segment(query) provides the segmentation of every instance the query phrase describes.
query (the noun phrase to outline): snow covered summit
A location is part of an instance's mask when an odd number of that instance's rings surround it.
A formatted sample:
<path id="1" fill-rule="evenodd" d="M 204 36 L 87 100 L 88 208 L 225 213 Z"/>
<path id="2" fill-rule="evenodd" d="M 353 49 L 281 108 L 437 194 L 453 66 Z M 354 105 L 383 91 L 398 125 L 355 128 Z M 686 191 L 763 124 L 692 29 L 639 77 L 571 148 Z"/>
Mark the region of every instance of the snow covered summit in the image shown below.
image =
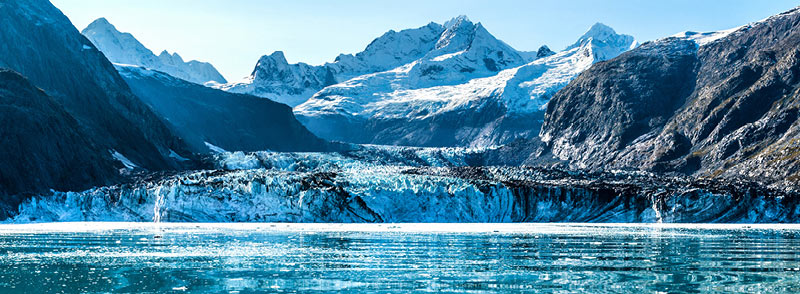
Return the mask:
<path id="1" fill-rule="evenodd" d="M 545 105 L 551 96 L 594 63 L 612 58 L 637 46 L 632 36 L 618 34 L 611 28 L 601 24 L 594 25 L 572 45 L 556 54 L 544 46 L 533 55 L 518 51 L 494 37 L 479 23 L 472 23 L 465 17 L 458 17 L 448 22 L 434 49 L 419 59 L 391 70 L 361 76 L 323 89 L 306 102 L 294 108 L 295 114 L 313 132 L 325 138 L 350 142 L 418 146 L 470 146 L 479 147 L 507 143 L 519 139 L 532 139 L 537 137 Z"/>
<path id="2" fill-rule="evenodd" d="M 350 80 L 359 79 L 374 74 L 381 75 L 374 79 L 377 87 L 386 87 L 387 83 L 398 82 L 401 87 L 414 88 L 461 83 L 472 78 L 491 76 L 502 70 L 523 64 L 535 58 L 531 58 L 492 36 L 480 23 L 474 23 L 465 16 L 459 16 L 448 21 L 443 25 L 432 22 L 419 28 L 397 31 L 391 30 L 374 40 L 361 52 L 354 54 L 341 54 L 332 63 L 316 66 L 311 66 L 304 63 L 288 64 L 283 57 L 274 54 L 261 57 L 252 74 L 241 81 L 217 86 L 221 89 L 232 92 L 249 94 L 271 99 L 294 107 L 304 102 L 324 88 L 332 85 L 346 83 Z"/>
<path id="3" fill-rule="evenodd" d="M 606 60 L 615 57 L 625 51 L 632 49 L 638 45 L 632 36 L 620 34 L 617 34 L 615 30 L 608 26 L 598 22 L 591 27 L 586 33 L 579 38 L 577 42 L 567 48 L 566 50 L 580 47 L 591 46 L 595 59 Z"/>
<path id="4" fill-rule="evenodd" d="M 341 54 L 337 56 L 334 62 L 316 66 L 312 66 L 304 63 L 288 64 L 283 53 L 279 51 L 269 55 L 265 55 L 260 58 L 251 75 L 238 81 L 216 87 L 230 92 L 250 94 L 287 104 L 293 107 L 304 102 L 318 91 L 327 86 L 359 76 L 389 70 L 416 60 L 433 50 L 440 36 L 445 29 L 442 25 L 431 22 L 427 26 L 399 31 L 391 30 L 374 40 L 361 52 L 354 54 Z"/>
<path id="5" fill-rule="evenodd" d="M 209 63 L 196 61 L 185 62 L 177 53 L 170 54 L 166 50 L 157 56 L 137 40 L 132 34 L 119 32 L 106 18 L 99 18 L 87 26 L 82 32 L 111 62 L 123 64 L 137 65 L 164 72 L 178 78 L 199 84 L 204 84 L 209 82 L 218 83 L 227 83 L 224 77 Z"/>
<path id="6" fill-rule="evenodd" d="M 324 66 L 312 66 L 305 63 L 289 64 L 282 51 L 277 51 L 269 55 L 262 56 L 259 60 L 250 76 L 241 81 L 215 86 L 228 92 L 249 94 L 269 99 L 292 106 L 302 103 L 321 88 L 337 83 L 332 70 Z"/>

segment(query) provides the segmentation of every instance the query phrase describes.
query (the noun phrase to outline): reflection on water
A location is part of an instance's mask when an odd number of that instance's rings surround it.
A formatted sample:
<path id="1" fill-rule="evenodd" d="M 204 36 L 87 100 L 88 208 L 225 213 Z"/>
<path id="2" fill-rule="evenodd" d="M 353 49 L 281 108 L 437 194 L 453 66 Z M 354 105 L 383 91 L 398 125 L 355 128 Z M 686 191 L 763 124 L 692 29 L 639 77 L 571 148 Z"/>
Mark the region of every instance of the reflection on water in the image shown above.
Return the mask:
<path id="1" fill-rule="evenodd" d="M 800 290 L 800 231 L 795 227 L 695 227 L 639 225 L 543 225 L 529 224 L 507 225 L 291 225 L 281 224 L 243 225 L 78 224 L 42 225 L 0 225 L 0 292 L 8 293 L 187 291 L 238 292 L 286 291 L 291 292 L 340 291 L 365 292 L 447 291 L 506 292 L 535 291 L 570 292 L 796 292 Z"/>

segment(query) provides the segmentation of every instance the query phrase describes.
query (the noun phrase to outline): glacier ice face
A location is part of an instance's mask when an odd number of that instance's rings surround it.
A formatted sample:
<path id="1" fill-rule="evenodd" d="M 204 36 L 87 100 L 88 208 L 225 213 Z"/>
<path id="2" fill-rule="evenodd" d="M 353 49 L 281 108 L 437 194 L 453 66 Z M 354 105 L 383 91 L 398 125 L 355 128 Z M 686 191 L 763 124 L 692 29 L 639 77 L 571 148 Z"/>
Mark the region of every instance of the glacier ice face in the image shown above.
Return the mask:
<path id="1" fill-rule="evenodd" d="M 798 220 L 797 194 L 777 195 L 767 190 L 740 186 L 741 190 L 729 190 L 727 184 L 716 185 L 692 182 L 681 178 L 660 178 L 648 173 L 614 172 L 599 174 L 521 167 L 467 167 L 461 160 L 476 150 L 458 149 L 393 148 L 369 147 L 350 153 L 283 153 L 267 152 L 218 154 L 215 160 L 220 169 L 190 172 L 141 180 L 133 183 L 96 188 L 81 192 L 56 192 L 52 195 L 34 197 L 20 206 L 18 214 L 8 222 L 71 221 L 152 221 L 191 222 L 787 222 Z"/>
<path id="2" fill-rule="evenodd" d="M 211 64 L 194 60 L 186 62 L 176 53 L 171 54 L 164 49 L 158 56 L 141 44 L 131 33 L 122 33 L 104 18 L 99 18 L 87 26 L 81 33 L 85 36 L 113 63 L 136 65 L 160 71 L 181 79 L 202 85 L 209 82 L 218 83 L 227 83 L 225 79 Z"/>

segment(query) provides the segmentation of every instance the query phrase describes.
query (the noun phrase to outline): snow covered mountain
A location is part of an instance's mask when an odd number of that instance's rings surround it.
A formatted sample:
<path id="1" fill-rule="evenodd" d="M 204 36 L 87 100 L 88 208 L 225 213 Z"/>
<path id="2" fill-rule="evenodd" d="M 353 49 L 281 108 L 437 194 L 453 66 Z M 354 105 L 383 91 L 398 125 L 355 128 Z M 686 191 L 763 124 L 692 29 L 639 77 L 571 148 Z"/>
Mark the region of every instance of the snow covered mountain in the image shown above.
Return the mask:
<path id="1" fill-rule="evenodd" d="M 594 25 L 572 45 L 556 55 L 545 46 L 533 55 L 517 51 L 490 35 L 480 23 L 474 24 L 463 16 L 451 21 L 438 40 L 435 48 L 420 59 L 388 71 L 365 75 L 323 89 L 306 102 L 296 107 L 295 112 L 299 119 L 316 134 L 328 139 L 359 143 L 423 146 L 471 146 L 478 147 L 508 143 L 517 139 L 531 139 L 537 136 L 541 123 L 544 107 L 551 96 L 579 74 L 596 62 L 612 58 L 638 45 L 631 36 L 617 34 L 612 28 L 599 23 Z"/>
<path id="2" fill-rule="evenodd" d="M 269 99 L 292 106 L 298 105 L 306 100 L 317 91 L 328 85 L 336 84 L 336 80 L 331 70 L 324 66 L 311 66 L 305 63 L 289 64 L 282 51 L 276 51 L 270 55 L 266 55 L 261 57 L 251 75 L 242 81 L 216 86 L 217 88 L 234 93 L 249 94 Z"/>
<path id="3" fill-rule="evenodd" d="M 148 49 L 129 33 L 122 33 L 104 18 L 99 18 L 87 26 L 82 32 L 111 62 L 116 63 L 142 66 L 167 73 L 173 76 L 198 84 L 204 84 L 209 82 L 218 83 L 227 83 L 225 79 L 211 64 L 194 60 L 186 62 L 176 53 L 169 54 L 166 50 L 157 55 Z"/>
<path id="4" fill-rule="evenodd" d="M 418 59 L 433 50 L 444 29 L 443 25 L 433 23 L 414 29 L 408 29 L 397 32 L 392 30 L 377 38 L 368 45 L 365 50 L 356 54 L 342 54 L 337 57 L 334 62 L 318 66 L 312 66 L 304 63 L 288 64 L 283 52 L 278 51 L 260 58 L 251 75 L 240 81 L 217 86 L 217 88 L 231 92 L 249 94 L 270 99 L 279 102 L 287 104 L 293 107 L 304 102 L 318 91 L 325 87 L 360 75 L 373 73 L 391 69 Z"/>
<path id="5" fill-rule="evenodd" d="M 445 27 L 439 24 L 432 22 L 422 27 L 397 31 L 391 30 L 374 40 L 361 52 L 354 54 L 340 54 L 333 63 L 329 63 L 325 65 L 331 68 L 339 81 L 344 81 L 360 75 L 384 71 L 395 68 L 421 58 L 426 54 L 434 49 Z"/>

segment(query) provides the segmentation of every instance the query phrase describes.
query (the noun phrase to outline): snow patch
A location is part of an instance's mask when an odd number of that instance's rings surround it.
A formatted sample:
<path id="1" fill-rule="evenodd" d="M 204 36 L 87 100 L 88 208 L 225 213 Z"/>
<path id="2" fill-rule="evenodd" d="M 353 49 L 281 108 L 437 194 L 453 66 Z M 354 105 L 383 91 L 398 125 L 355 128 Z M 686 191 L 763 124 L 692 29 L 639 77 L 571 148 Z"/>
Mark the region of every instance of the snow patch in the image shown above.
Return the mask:
<path id="1" fill-rule="evenodd" d="M 709 32 L 699 32 L 687 31 L 676 34 L 670 37 L 686 39 L 693 41 L 699 46 L 703 46 L 723 38 L 740 29 L 745 26 L 738 27 L 726 30 Z"/>
<path id="2" fill-rule="evenodd" d="M 224 149 L 220 147 L 214 145 L 208 142 L 204 142 L 204 143 L 209 149 L 211 151 L 215 153 L 224 153 L 229 152 Z"/>
<path id="3" fill-rule="evenodd" d="M 446 54 L 439 56 L 438 56 L 434 58 L 430 60 L 432 61 L 444 61 L 453 57 L 464 53 L 466 51 L 460 51 L 458 52 Z"/>
<path id="4" fill-rule="evenodd" d="M 138 167 L 139 166 L 135 164 L 130 160 L 122 154 L 115 150 L 111 150 L 112 157 L 118 161 L 120 161 L 125 167 L 125 168 L 130 170 L 134 169 Z"/>
<path id="5" fill-rule="evenodd" d="M 175 159 L 179 161 L 188 161 L 189 159 L 183 157 L 176 153 L 174 150 L 170 149 L 169 157 Z"/>

